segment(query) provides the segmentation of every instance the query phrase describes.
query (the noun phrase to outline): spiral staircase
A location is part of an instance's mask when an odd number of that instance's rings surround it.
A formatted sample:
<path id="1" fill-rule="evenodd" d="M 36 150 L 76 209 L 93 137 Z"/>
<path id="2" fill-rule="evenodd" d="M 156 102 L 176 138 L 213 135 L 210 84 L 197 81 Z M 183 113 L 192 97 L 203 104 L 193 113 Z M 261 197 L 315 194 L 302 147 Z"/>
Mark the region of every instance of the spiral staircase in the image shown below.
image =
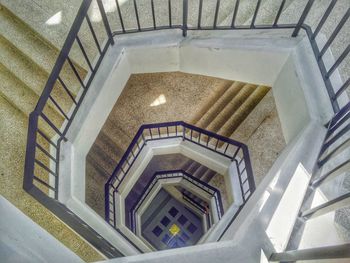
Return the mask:
<path id="1" fill-rule="evenodd" d="M 0 220 L 0 257 L 6 262 L 93 262 L 97 261 L 126 262 L 202 261 L 209 262 L 304 262 L 348 262 L 350 255 L 349 121 L 350 113 L 349 94 L 350 6 L 347 0 L 261 0 L 211 1 L 201 0 L 71 1 L 65 2 L 0 0 L 0 134 L 2 141 L 0 149 L 0 209 L 3 216 Z"/>

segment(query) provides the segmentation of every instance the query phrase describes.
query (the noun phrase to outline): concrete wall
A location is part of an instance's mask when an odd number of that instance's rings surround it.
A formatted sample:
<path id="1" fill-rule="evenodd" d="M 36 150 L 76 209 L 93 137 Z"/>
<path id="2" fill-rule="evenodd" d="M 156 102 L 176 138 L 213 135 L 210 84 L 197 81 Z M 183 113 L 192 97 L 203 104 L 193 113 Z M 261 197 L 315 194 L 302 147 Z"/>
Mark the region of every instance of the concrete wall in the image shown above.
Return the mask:
<path id="1" fill-rule="evenodd" d="M 4 263 L 7 262 L 31 262 L 36 263 L 53 262 L 83 262 L 77 255 L 67 248 L 60 242 L 34 222 L 8 201 L 0 195 L 0 261 Z"/>
<path id="2" fill-rule="evenodd" d="M 122 91 L 131 73 L 181 71 L 255 83 L 268 85 L 272 86 L 285 138 L 290 142 L 294 139 L 310 119 L 322 119 L 317 110 L 312 107 L 313 103 L 309 96 L 305 95 L 308 85 L 301 85 L 316 78 L 315 83 L 321 78 L 317 73 L 311 74 L 299 69 L 298 65 L 305 63 L 304 68 L 308 67 L 309 60 L 298 60 L 297 56 L 305 47 L 299 45 L 301 40 L 281 37 L 284 33 L 271 35 L 266 31 L 261 31 L 258 36 L 254 33 L 247 42 L 247 33 L 241 32 L 236 32 L 232 34 L 221 33 L 219 38 L 214 36 L 219 32 L 202 36 L 198 33 L 191 35 L 184 40 L 179 32 L 153 32 L 129 36 L 120 36 L 114 46 L 109 49 L 95 78 L 67 135 L 69 142 L 62 147 L 61 163 L 60 189 L 70 189 L 60 192 L 60 200 L 72 204 L 71 209 L 78 209 L 83 216 L 84 203 L 85 161 L 86 156 L 108 115 Z M 117 240 L 121 239 L 117 235 L 110 239 L 120 249 Z M 100 220 L 88 216 L 87 219 L 93 224 Z M 125 248 L 128 254 L 136 253 L 132 247 Z M 323 97 L 323 93 L 318 94 L 317 90 L 313 90 L 308 93 L 317 93 L 316 97 Z M 303 74 L 308 74 L 307 79 Z"/>

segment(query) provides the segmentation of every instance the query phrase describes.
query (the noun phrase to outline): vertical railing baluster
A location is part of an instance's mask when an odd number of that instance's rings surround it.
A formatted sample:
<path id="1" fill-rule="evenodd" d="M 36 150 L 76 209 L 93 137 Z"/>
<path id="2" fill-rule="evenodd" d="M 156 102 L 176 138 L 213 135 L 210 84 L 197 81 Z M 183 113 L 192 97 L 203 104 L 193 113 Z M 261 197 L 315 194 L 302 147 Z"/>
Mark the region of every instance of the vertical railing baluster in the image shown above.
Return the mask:
<path id="1" fill-rule="evenodd" d="M 169 26 L 171 29 L 172 25 L 172 5 L 171 0 L 168 0 L 168 8 L 169 22 Z"/>
<path id="2" fill-rule="evenodd" d="M 329 16 L 335 5 L 337 1 L 338 0 L 332 0 L 332 1 L 329 5 L 321 19 L 314 32 L 312 35 L 311 39 L 315 39 L 318 34 L 322 28 L 324 24 Z"/>
<path id="3" fill-rule="evenodd" d="M 182 20 L 183 24 L 182 25 L 183 37 L 186 37 L 187 35 L 187 31 L 188 27 L 187 23 L 188 15 L 188 0 L 183 0 L 183 22 Z"/>
<path id="4" fill-rule="evenodd" d="M 102 1 L 103 0 L 97 0 L 97 2 L 100 12 L 105 29 L 108 37 L 112 45 L 114 44 L 114 41 L 112 33 L 108 20 Z"/>
<path id="5" fill-rule="evenodd" d="M 216 5 L 214 19 L 213 28 L 216 29 L 217 25 L 218 16 L 219 12 L 220 4 L 220 0 L 217 0 Z"/>
<path id="6" fill-rule="evenodd" d="M 76 106 L 77 104 L 77 102 L 70 91 L 69 90 L 66 85 L 60 77 L 58 77 L 58 79 L 63 88 L 71 99 Z"/>
<path id="7" fill-rule="evenodd" d="M 278 26 L 277 25 L 279 20 L 284 8 L 286 1 L 287 0 L 284 0 L 282 1 L 277 14 L 273 24 L 274 27 Z"/>
<path id="8" fill-rule="evenodd" d="M 139 16 L 138 11 L 136 0 L 133 0 L 134 8 L 134 10 L 136 18 L 137 23 L 138 31 L 141 31 Z"/>
<path id="9" fill-rule="evenodd" d="M 296 37 L 299 33 L 302 26 L 306 18 L 309 13 L 312 6 L 315 0 L 308 0 L 308 2 L 305 7 L 301 16 L 295 28 L 295 29 L 292 34 L 292 37 Z"/>
<path id="10" fill-rule="evenodd" d="M 240 0 L 236 0 L 234 11 L 231 24 L 231 28 L 235 28 L 235 24 L 238 11 L 240 2 Z"/>
<path id="11" fill-rule="evenodd" d="M 154 0 L 151 0 L 151 8 L 152 16 L 153 24 L 153 28 L 156 29 L 156 24 L 155 11 L 154 4 Z"/>
<path id="12" fill-rule="evenodd" d="M 122 16 L 120 7 L 119 2 L 119 0 L 115 0 L 117 8 L 117 10 L 119 18 L 123 33 L 127 32 L 125 30 L 124 22 Z"/>
<path id="13" fill-rule="evenodd" d="M 322 59 L 321 58 L 325 53 L 332 43 L 338 34 L 345 24 L 348 19 L 350 15 L 350 9 L 349 7 L 347 11 L 344 15 L 341 20 L 338 24 L 329 38 L 322 49 L 319 54 L 318 59 Z"/>
<path id="14" fill-rule="evenodd" d="M 328 71 L 325 76 L 327 78 L 329 78 L 332 74 L 338 67 L 347 56 L 350 52 L 350 44 L 349 44 L 342 54 L 339 57 L 336 61 L 331 67 Z"/>
<path id="15" fill-rule="evenodd" d="M 69 121 L 70 119 L 64 111 L 59 105 L 54 98 L 50 95 L 49 98 L 53 103 L 55 106 L 64 117 L 65 119 Z"/>
<path id="16" fill-rule="evenodd" d="M 102 53 L 102 51 L 99 43 L 95 32 L 92 25 L 91 21 L 88 15 L 85 16 L 87 17 L 85 17 L 89 28 L 92 35 L 97 48 L 100 54 Z"/>
<path id="17" fill-rule="evenodd" d="M 350 87 L 350 78 L 348 78 L 347 81 L 346 80 L 343 84 L 335 94 L 333 99 L 332 97 L 333 100 L 338 98 L 348 87 L 349 85 Z"/>
<path id="18" fill-rule="evenodd" d="M 70 58 L 67 55 L 67 60 L 76 77 L 81 85 L 84 89 L 86 88 L 79 74 Z"/>
<path id="19" fill-rule="evenodd" d="M 250 27 L 252 30 L 255 26 L 255 23 L 259 9 L 260 9 L 261 1 L 262 0 L 258 0 L 256 6 L 253 17 L 251 23 Z"/>
<path id="20" fill-rule="evenodd" d="M 200 0 L 199 3 L 198 19 L 198 23 L 197 28 L 200 29 L 201 27 L 202 12 L 203 4 L 203 0 Z"/>
<path id="21" fill-rule="evenodd" d="M 87 62 L 88 66 L 93 73 L 94 70 L 90 61 L 85 50 L 81 41 L 79 37 L 77 36 L 76 35 L 76 40 L 79 46 L 80 50 L 81 50 L 85 60 Z"/>

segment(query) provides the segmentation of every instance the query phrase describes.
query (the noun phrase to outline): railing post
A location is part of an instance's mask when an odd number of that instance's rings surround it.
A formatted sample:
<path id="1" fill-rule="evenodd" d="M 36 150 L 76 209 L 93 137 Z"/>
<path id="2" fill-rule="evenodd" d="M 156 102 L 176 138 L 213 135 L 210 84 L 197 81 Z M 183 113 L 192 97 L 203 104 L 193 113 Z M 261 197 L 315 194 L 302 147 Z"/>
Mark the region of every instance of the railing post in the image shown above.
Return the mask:
<path id="1" fill-rule="evenodd" d="M 106 220 L 109 224 L 110 222 L 110 213 L 109 209 L 110 211 L 109 198 L 109 183 L 106 183 L 104 187 L 105 195 L 105 222 Z"/>
<path id="2" fill-rule="evenodd" d="M 187 24 L 188 14 L 188 0 L 183 0 L 183 26 L 182 24 L 183 37 L 186 37 L 187 35 L 187 28 L 188 28 Z"/>
<path id="3" fill-rule="evenodd" d="M 305 7 L 303 12 L 297 24 L 295 29 L 292 34 L 292 37 L 296 37 L 298 35 L 301 28 L 311 8 L 315 0 L 309 0 Z"/>
<path id="4" fill-rule="evenodd" d="M 97 3 L 101 14 L 102 20 L 106 30 L 107 35 L 110 40 L 112 45 L 114 44 L 114 41 L 112 33 L 107 17 L 105 10 L 103 6 L 103 4 L 101 0 L 97 0 Z"/>

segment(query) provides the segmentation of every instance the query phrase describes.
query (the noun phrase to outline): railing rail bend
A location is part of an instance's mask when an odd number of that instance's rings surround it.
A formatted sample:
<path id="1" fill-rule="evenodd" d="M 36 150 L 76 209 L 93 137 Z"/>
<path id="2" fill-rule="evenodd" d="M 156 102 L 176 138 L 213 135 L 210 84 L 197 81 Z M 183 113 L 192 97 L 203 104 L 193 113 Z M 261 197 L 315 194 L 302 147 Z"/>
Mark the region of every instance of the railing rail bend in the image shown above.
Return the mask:
<path id="1" fill-rule="evenodd" d="M 105 213 L 106 221 L 110 223 L 113 227 L 117 228 L 116 217 L 116 204 L 115 200 L 116 194 L 123 183 L 127 178 L 132 167 L 141 152 L 149 141 L 153 141 L 180 138 L 184 141 L 188 141 L 206 149 L 214 152 L 219 155 L 227 158 L 233 162 L 236 166 L 239 180 L 243 203 L 247 201 L 255 189 L 255 185 L 249 153 L 247 146 L 244 144 L 184 122 L 182 121 L 164 123 L 146 124 L 141 126 L 121 159 L 105 185 Z"/>
<path id="2" fill-rule="evenodd" d="M 240 12 L 240 0 L 236 0 L 231 10 L 223 10 L 232 13 L 228 26 L 221 23 L 220 15 L 224 7 L 219 0 L 214 1 L 211 23 L 206 22 L 207 17 L 203 13 L 206 8 L 204 1 L 198 0 L 198 6 L 194 13 L 191 4 L 188 0 L 179 1 L 182 6 L 176 6 L 177 2 L 172 0 L 152 1 L 150 6 L 140 8 L 141 4 L 138 0 L 133 0 L 134 14 L 130 14 L 130 9 L 126 8 L 117 0 L 115 11 L 106 13 L 102 0 L 96 0 L 98 9 L 93 11 L 99 13 L 103 30 L 95 30 L 98 23 L 90 18 L 89 11 L 93 0 L 84 0 L 81 5 L 34 111 L 29 116 L 29 120 L 23 188 L 35 198 L 58 216 L 62 220 L 91 243 L 96 245 L 108 258 L 122 255 L 103 239 L 98 238 L 92 229 L 84 226 L 82 222 L 75 221 L 71 218 L 72 212 L 58 202 L 59 159 L 61 143 L 67 140 L 66 136 L 69 129 L 109 46 L 114 44 L 114 39 L 119 35 L 168 29 L 181 30 L 185 38 L 189 31 L 202 30 L 233 30 L 288 29 L 293 30 L 291 37 L 299 36 L 302 31 L 306 33 L 311 46 L 335 114 L 344 110 L 342 102 L 350 84 L 350 79 L 347 75 L 342 82 L 332 80 L 335 74 L 345 62 L 349 60 L 350 46 L 349 42 L 331 65 L 327 65 L 325 57 L 330 51 L 340 34 L 346 26 L 350 16 L 350 8 L 344 9 L 339 21 L 324 43 L 319 41 L 318 37 L 325 28 L 334 10 L 339 10 L 338 0 L 330 0 L 314 30 L 306 21 L 316 5 L 314 0 L 305 0 L 305 4 L 300 16 L 297 20 L 289 23 L 281 23 L 288 0 L 282 0 L 276 10 L 273 23 L 269 24 L 258 23 L 262 1 L 256 1 L 251 22 L 247 25 L 238 23 Z M 70 86 L 61 73 L 64 67 L 69 67 L 73 76 L 79 84 L 78 90 Z M 72 106 L 68 111 L 55 96 L 56 86 L 67 95 L 67 99 L 71 101 Z M 49 107 L 54 108 L 59 114 L 63 121 L 54 121 L 45 109 Z M 97 56 L 92 58 L 87 49 L 90 44 L 96 48 Z M 86 64 L 89 72 L 86 77 L 82 75 L 80 65 Z M 241 146 L 241 155 L 247 156 L 248 151 L 246 146 Z M 152 26 L 144 24 L 145 16 L 152 19 Z M 116 17 L 120 25 L 111 22 L 112 16 Z M 91 38 L 91 44 L 84 37 L 87 33 Z M 246 169 L 247 174 L 251 174 L 251 168 L 248 164 Z M 50 146 L 52 150 L 39 143 L 43 141 Z M 134 26 L 130 26 L 130 17 L 135 20 Z M 255 186 L 248 175 L 249 186 Z M 105 41 L 101 41 L 101 33 L 104 33 Z M 75 50 L 79 51 L 82 56 L 76 56 Z M 249 197 L 254 188 L 246 193 Z M 339 140 L 339 136 L 334 138 L 331 142 Z M 161 4 L 165 4 L 164 8 L 159 8 Z M 245 159 L 249 165 L 251 160 Z M 166 18 L 162 21 L 160 15 Z M 87 26 L 81 27 L 84 22 Z M 110 196 L 106 195 L 106 201 Z M 46 157 L 37 158 L 42 155 Z M 108 184 L 113 188 L 113 184 Z"/>
<path id="3" fill-rule="evenodd" d="M 138 210 L 149 195 L 158 181 L 171 178 L 181 178 L 187 181 L 196 187 L 197 187 L 204 191 L 210 195 L 215 199 L 215 210 L 217 215 L 219 219 L 222 217 L 224 212 L 222 202 L 220 191 L 214 187 L 194 177 L 186 172 L 182 170 L 169 170 L 165 171 L 159 171 L 154 174 L 147 185 L 144 189 L 134 206 L 130 210 L 129 215 L 130 227 L 133 232 L 136 233 L 136 214 Z M 205 213 L 205 208 L 203 208 L 203 209 Z"/>

